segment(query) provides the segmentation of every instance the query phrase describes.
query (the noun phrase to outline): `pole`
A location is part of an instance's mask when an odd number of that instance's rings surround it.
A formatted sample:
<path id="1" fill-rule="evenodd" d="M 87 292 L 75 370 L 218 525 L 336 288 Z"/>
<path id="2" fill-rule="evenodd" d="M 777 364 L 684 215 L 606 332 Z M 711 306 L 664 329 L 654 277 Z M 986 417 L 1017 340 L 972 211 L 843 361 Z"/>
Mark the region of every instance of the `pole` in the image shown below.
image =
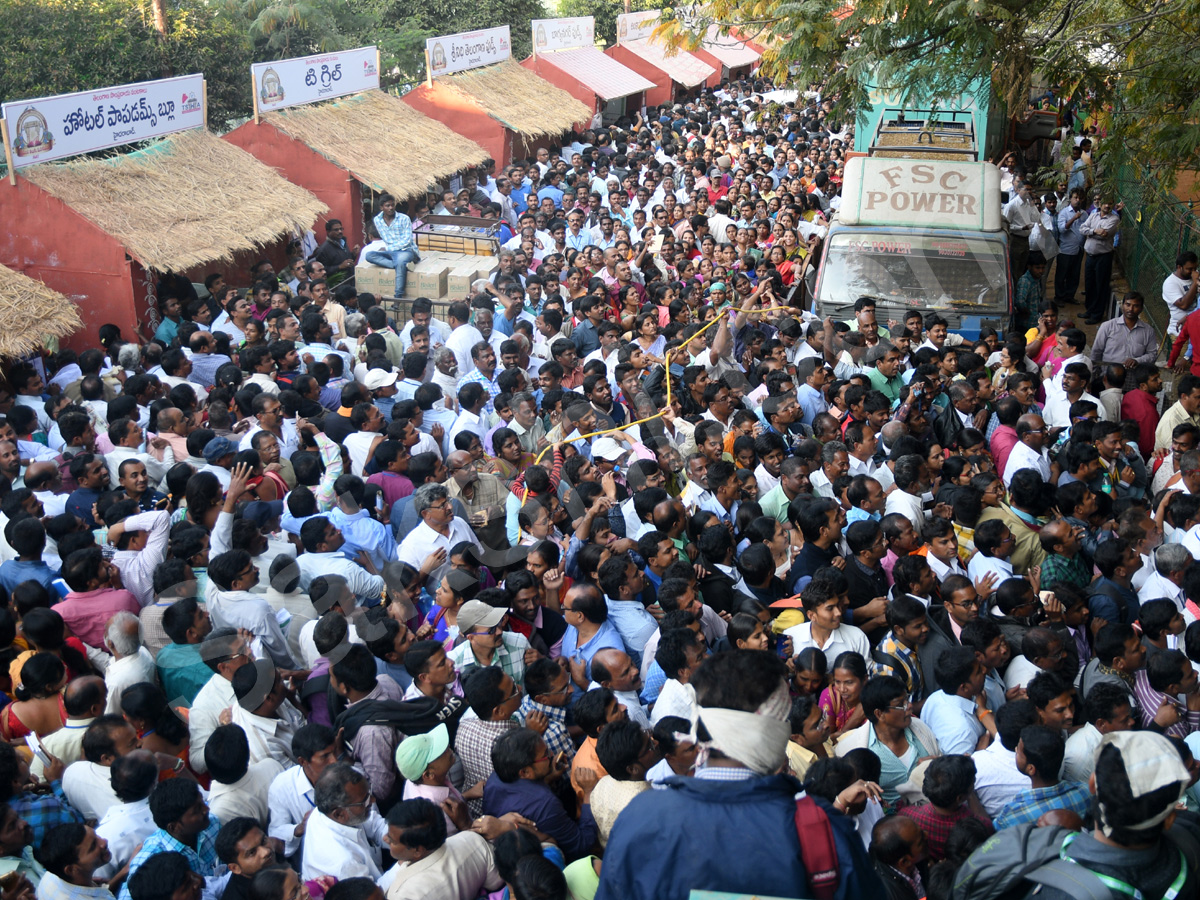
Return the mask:
<path id="1" fill-rule="evenodd" d="M 9 137 L 8 124 L 6 119 L 0 118 L 0 139 L 2 139 L 4 146 L 4 152 L 9 174 L 9 184 L 16 187 L 16 178 L 13 157 Z"/>
<path id="2" fill-rule="evenodd" d="M 381 53 L 377 45 L 376 50 L 376 64 L 377 74 L 380 80 L 380 86 L 382 90 L 382 76 Z"/>
<path id="3" fill-rule="evenodd" d="M 207 92 L 207 80 L 206 78 L 202 80 L 202 94 L 203 116 L 203 122 L 204 128 L 207 132 L 208 126 Z"/>
<path id="4" fill-rule="evenodd" d="M 432 75 L 431 56 L 427 47 L 425 51 L 426 73 L 427 73 L 426 82 L 427 87 L 432 87 Z"/>
<path id="5" fill-rule="evenodd" d="M 251 74 L 252 97 L 253 105 L 253 114 L 254 122 L 257 126 L 260 122 L 260 117 L 258 100 L 257 87 L 252 69 Z"/>

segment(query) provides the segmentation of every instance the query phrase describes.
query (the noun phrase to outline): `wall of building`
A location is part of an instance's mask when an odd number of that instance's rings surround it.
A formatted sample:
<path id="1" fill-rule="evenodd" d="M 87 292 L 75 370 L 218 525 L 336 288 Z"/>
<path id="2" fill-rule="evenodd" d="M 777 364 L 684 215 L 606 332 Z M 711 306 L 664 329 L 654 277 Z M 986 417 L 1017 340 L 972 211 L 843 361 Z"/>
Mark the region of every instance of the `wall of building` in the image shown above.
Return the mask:
<path id="1" fill-rule="evenodd" d="M 617 44 L 607 48 L 604 52 L 619 62 L 655 84 L 655 89 L 644 92 L 646 106 L 674 102 L 674 83 L 668 74 L 632 51 L 625 45 Z"/>
<path id="2" fill-rule="evenodd" d="M 98 329 L 103 323 L 117 324 L 127 337 L 136 333 L 139 314 L 136 307 L 132 268 L 133 264 L 118 241 L 52 195 L 18 175 L 15 188 L 7 179 L 0 181 L 0 216 L 7 225 L 0 232 L 0 263 L 39 281 L 76 301 L 84 328 L 59 342 L 77 351 L 98 346 Z"/>
<path id="3" fill-rule="evenodd" d="M 360 184 L 350 173 L 299 141 L 293 139 L 265 121 L 256 124 L 251 120 L 222 137 L 278 171 L 287 180 L 310 191 L 329 207 L 330 212 L 313 227 L 319 242 L 325 239 L 324 221 L 329 218 L 340 219 L 344 225 L 346 238 L 350 246 L 367 244 Z"/>

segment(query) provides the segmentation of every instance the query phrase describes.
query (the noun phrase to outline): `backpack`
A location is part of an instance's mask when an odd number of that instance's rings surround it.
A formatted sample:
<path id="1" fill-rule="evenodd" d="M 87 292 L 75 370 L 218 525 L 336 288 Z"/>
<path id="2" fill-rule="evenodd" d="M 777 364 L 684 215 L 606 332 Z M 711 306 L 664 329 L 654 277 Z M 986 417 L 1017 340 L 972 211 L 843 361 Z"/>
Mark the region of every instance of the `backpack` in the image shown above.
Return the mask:
<path id="1" fill-rule="evenodd" d="M 1015 900 L 1029 896 L 1040 884 L 1063 891 L 1077 900 L 1129 900 L 1126 894 L 1108 886 L 1100 876 L 1078 863 L 1063 857 L 1063 853 L 1078 834 L 1059 827 L 1038 828 L 1031 823 L 1002 830 L 989 838 L 962 864 L 956 874 L 951 897 L 955 900 Z M 1164 833 L 1178 849 L 1188 870 L 1195 870 L 1198 849 L 1190 836 L 1184 838 L 1181 829 L 1177 828 Z"/>
<path id="2" fill-rule="evenodd" d="M 382 700 L 370 700 L 352 705 L 337 715 L 333 726 L 335 731 L 343 728 L 345 741 L 352 742 L 361 728 L 368 725 L 384 726 L 394 728 L 406 736 L 428 733 L 440 724 L 447 724 L 452 742 L 459 720 L 468 708 L 462 698 L 451 695 L 443 703 L 432 697 L 423 697 L 406 701 Z"/>
<path id="3" fill-rule="evenodd" d="M 808 794 L 801 794 L 795 801 L 794 822 L 800 842 L 802 859 L 808 876 L 810 890 L 813 900 L 833 900 L 839 881 L 839 866 L 836 846 L 831 825 L 825 812 Z"/>

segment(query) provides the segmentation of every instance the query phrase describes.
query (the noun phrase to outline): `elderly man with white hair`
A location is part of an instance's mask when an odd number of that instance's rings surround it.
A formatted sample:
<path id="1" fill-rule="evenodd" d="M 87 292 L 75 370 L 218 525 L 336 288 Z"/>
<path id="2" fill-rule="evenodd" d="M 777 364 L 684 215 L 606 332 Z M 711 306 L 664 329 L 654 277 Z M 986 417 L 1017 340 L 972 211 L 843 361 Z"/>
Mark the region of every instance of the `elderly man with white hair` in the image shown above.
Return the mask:
<path id="1" fill-rule="evenodd" d="M 142 645 L 140 619 L 128 611 L 120 611 L 111 618 L 106 627 L 104 639 L 105 649 L 113 655 L 113 661 L 108 665 L 104 676 L 108 691 L 107 703 L 105 713 L 120 715 L 123 691 L 129 686 L 144 682 L 157 683 L 154 656 Z"/>
<path id="2" fill-rule="evenodd" d="M 1186 574 L 1193 562 L 1191 551 L 1180 542 L 1160 545 L 1151 555 L 1152 562 L 1151 571 L 1139 591 L 1139 603 L 1144 604 L 1152 600 L 1165 598 L 1171 600 L 1180 612 L 1184 612 L 1186 599 L 1183 585 Z"/>

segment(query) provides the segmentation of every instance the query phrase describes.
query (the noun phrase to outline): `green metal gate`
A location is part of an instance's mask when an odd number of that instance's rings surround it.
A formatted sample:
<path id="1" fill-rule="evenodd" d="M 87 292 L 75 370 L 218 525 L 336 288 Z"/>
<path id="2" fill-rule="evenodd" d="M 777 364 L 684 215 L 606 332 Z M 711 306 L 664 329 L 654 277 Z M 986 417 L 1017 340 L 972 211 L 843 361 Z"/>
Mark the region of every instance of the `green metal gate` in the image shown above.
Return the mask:
<path id="1" fill-rule="evenodd" d="M 1161 334 L 1165 335 L 1169 317 L 1161 292 L 1163 280 L 1174 271 L 1176 258 L 1183 251 L 1195 248 L 1200 229 L 1195 202 L 1185 203 L 1163 189 L 1148 171 L 1126 166 L 1119 171 L 1116 184 L 1117 199 L 1125 203 L 1118 249 L 1118 259 L 1131 289 L 1139 291 L 1145 299 L 1145 317 L 1151 320 Z"/>

